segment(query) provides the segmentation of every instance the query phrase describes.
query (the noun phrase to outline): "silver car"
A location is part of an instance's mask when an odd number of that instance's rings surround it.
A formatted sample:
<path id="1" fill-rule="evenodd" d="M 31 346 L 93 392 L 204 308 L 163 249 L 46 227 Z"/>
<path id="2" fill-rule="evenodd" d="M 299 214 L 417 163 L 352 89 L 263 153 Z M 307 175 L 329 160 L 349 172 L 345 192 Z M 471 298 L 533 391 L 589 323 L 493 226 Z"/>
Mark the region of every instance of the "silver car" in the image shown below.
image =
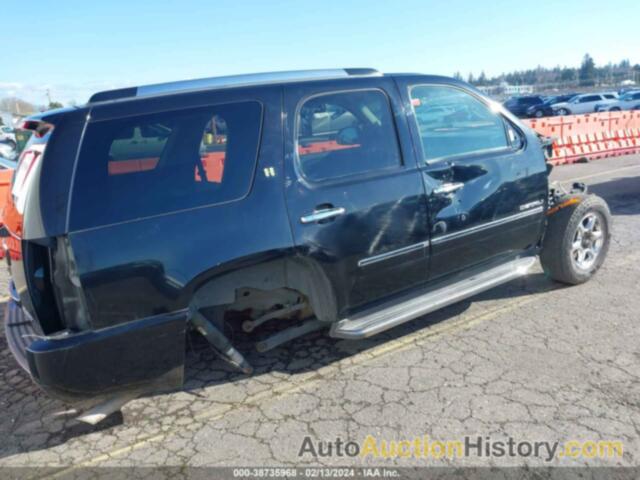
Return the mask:
<path id="1" fill-rule="evenodd" d="M 12 144 L 14 149 L 17 143 L 16 140 L 15 132 L 13 128 L 6 126 L 0 126 L 0 142 Z"/>
<path id="2" fill-rule="evenodd" d="M 608 100 L 617 100 L 618 97 L 616 93 L 608 92 L 604 93 L 589 93 L 575 96 L 570 101 L 554 104 L 551 106 L 555 115 L 567 115 L 592 113 L 596 111 L 595 109 L 596 105 Z"/>
<path id="3" fill-rule="evenodd" d="M 596 111 L 612 111 L 635 110 L 640 109 L 640 90 L 635 91 L 630 91 L 623 94 L 619 99 L 613 100 L 609 100 L 599 103 L 595 106 Z"/>

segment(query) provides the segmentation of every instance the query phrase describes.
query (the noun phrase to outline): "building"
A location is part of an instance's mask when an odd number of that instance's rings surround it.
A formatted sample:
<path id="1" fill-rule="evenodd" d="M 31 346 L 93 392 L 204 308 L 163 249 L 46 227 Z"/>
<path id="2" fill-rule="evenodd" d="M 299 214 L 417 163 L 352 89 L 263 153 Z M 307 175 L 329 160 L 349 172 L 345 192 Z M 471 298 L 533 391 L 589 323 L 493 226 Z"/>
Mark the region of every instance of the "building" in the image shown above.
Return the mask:
<path id="1" fill-rule="evenodd" d="M 533 85 L 510 85 L 503 81 L 500 85 L 504 94 L 510 96 L 516 96 L 529 95 L 534 93 L 534 89 Z"/>

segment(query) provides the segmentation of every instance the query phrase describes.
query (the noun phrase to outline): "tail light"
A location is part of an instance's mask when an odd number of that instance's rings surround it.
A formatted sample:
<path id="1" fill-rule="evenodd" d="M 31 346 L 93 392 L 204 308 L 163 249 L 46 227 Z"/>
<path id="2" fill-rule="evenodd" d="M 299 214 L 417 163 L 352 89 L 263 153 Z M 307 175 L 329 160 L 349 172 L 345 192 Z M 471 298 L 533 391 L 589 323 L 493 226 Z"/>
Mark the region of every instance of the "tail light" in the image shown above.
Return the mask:
<path id="1" fill-rule="evenodd" d="M 59 311 L 62 313 L 63 321 L 66 327 L 73 330 L 85 330 L 89 328 L 87 309 L 84 295 L 78 274 L 75 259 L 67 237 L 58 237 L 54 255 L 53 256 L 53 282 Z"/>

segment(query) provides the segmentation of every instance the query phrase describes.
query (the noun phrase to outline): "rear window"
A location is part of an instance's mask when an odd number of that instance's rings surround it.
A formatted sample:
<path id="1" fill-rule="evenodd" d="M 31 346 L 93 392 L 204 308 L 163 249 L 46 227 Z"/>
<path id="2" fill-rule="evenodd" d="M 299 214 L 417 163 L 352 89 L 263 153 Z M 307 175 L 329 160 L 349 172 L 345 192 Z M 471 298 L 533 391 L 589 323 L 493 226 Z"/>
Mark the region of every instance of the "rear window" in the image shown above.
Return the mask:
<path id="1" fill-rule="evenodd" d="M 299 112 L 297 122 L 297 150 L 300 168 L 306 178 L 313 181 L 318 181 L 382 170 L 399 166 L 401 161 L 397 137 L 388 99 L 382 91 L 374 90 L 339 92 L 319 95 L 304 102 Z"/>
<path id="2" fill-rule="evenodd" d="M 140 218 L 239 199 L 249 192 L 256 160 L 261 127 L 262 107 L 258 102 L 242 102 L 216 106 L 95 122 L 88 126 L 81 150 L 74 184 L 71 215 L 71 229 L 76 230 Z"/>

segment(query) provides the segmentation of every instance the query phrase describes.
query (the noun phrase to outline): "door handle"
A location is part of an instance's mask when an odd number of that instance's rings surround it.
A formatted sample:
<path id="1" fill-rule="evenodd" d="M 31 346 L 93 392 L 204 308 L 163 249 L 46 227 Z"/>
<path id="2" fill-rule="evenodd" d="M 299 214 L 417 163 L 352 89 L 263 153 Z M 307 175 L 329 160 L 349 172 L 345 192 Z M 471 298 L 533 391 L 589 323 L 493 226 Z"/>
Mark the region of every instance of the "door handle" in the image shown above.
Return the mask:
<path id="1" fill-rule="evenodd" d="M 449 194 L 454 192 L 460 189 L 464 186 L 464 183 L 460 182 L 455 182 L 457 183 L 446 183 L 434 188 L 433 193 L 436 194 Z"/>
<path id="2" fill-rule="evenodd" d="M 345 208 L 341 207 L 335 208 L 326 208 L 315 210 L 312 214 L 305 215 L 300 218 L 301 223 L 306 224 L 314 223 L 333 218 L 341 215 L 346 212 Z"/>

